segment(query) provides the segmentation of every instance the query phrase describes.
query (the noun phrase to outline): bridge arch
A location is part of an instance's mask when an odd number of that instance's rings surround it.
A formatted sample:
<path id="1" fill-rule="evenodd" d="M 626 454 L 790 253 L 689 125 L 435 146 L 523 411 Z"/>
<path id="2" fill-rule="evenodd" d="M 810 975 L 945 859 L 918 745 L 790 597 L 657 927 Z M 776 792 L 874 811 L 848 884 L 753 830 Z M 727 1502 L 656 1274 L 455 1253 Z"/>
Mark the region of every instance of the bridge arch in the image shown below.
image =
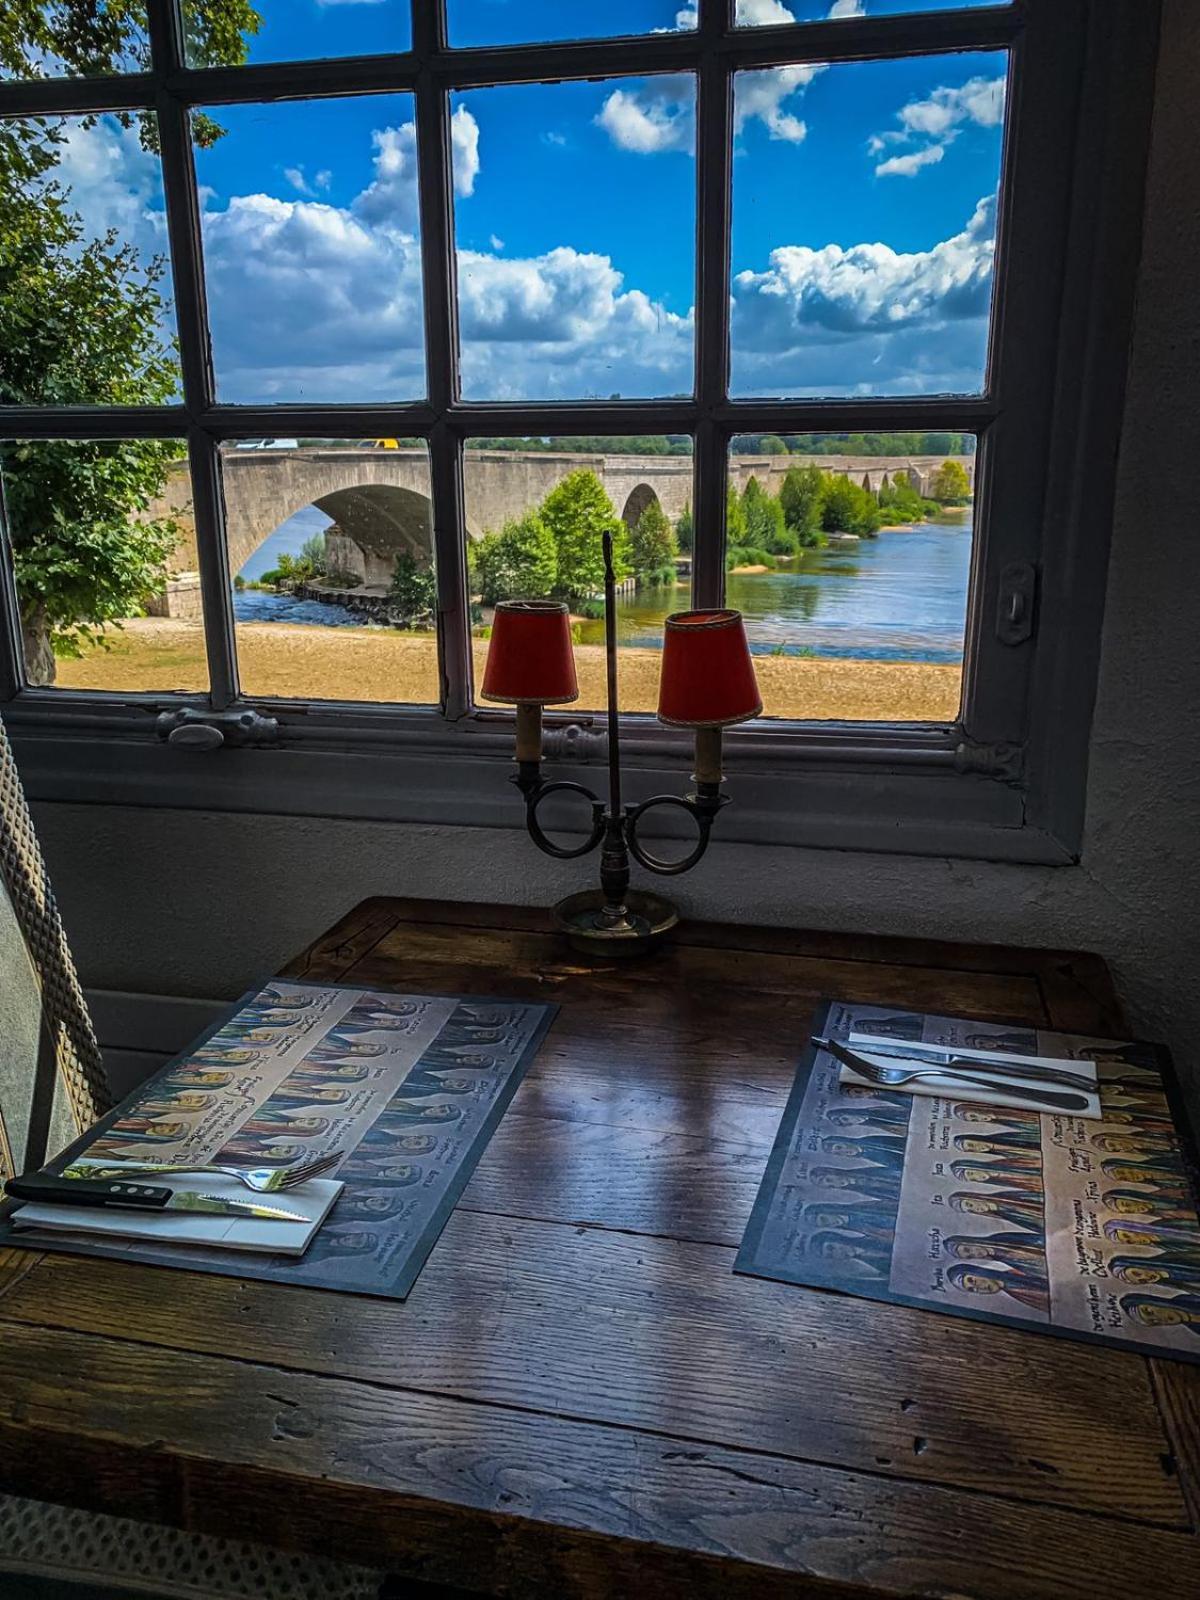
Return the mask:
<path id="1" fill-rule="evenodd" d="M 662 506 L 658 494 L 650 484 L 643 482 L 638 484 L 629 492 L 620 516 L 628 528 L 633 529 L 645 511 L 651 504 Z"/>

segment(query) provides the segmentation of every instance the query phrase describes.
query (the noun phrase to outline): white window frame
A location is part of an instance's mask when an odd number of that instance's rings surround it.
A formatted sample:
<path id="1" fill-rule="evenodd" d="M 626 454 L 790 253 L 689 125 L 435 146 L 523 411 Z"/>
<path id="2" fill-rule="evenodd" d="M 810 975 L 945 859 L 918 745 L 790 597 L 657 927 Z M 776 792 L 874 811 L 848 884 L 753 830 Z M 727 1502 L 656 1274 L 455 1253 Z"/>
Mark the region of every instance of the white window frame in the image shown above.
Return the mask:
<path id="1" fill-rule="evenodd" d="M 557 44 L 453 49 L 446 42 L 446 0 L 413 0 L 411 51 L 369 57 L 200 69 L 187 67 L 177 0 L 149 0 L 152 70 L 142 75 L 0 83 L 0 117 L 151 109 L 159 122 L 182 373 L 182 404 L 156 408 L 0 409 L 0 438 L 186 437 L 190 461 L 211 693 L 135 696 L 30 687 L 25 681 L 11 561 L 0 547 L 0 703 L 33 798 L 518 827 L 521 807 L 501 780 L 513 753 L 511 716 L 472 704 L 462 454 L 472 436 L 688 433 L 694 438 L 695 605 L 719 604 L 723 595 L 727 450 L 735 434 L 930 430 L 978 433 L 975 540 L 961 714 L 952 724 L 759 722 L 726 738 L 731 796 L 719 838 L 1060 864 L 1078 858 L 1157 53 L 1159 0 L 1028 0 L 967 10 L 736 29 L 732 0 L 700 0 L 697 31 Z M 728 360 L 733 75 L 739 69 L 1003 48 L 1011 52 L 989 374 L 983 395 L 841 400 L 730 399 Z M 696 388 L 685 400 L 484 404 L 460 399 L 449 120 L 452 91 L 496 84 L 685 72 L 697 74 Z M 408 406 L 236 406 L 217 402 L 210 352 L 196 180 L 188 119 L 192 107 L 399 91 L 415 96 L 428 399 Z M 246 697 L 239 689 L 219 450 L 230 439 L 300 435 L 327 438 L 418 436 L 428 441 L 438 591 L 441 706 L 431 709 Z M 687 742 L 649 717 L 625 717 L 631 786 L 674 784 L 690 765 Z M 604 752 L 588 717 L 552 717 L 548 753 L 565 777 Z M 204 756 L 165 741 L 182 716 L 221 726 L 226 742 Z M 555 734 L 575 722 L 584 736 Z"/>

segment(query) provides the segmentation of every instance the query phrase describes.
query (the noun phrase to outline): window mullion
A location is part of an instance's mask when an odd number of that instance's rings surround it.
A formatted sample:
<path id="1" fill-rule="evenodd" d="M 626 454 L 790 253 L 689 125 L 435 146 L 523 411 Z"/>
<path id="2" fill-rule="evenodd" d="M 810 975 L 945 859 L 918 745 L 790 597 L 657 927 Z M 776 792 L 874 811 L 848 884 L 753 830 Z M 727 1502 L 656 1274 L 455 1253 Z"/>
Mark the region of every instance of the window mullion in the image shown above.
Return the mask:
<path id="1" fill-rule="evenodd" d="M 462 435 L 448 419 L 459 394 L 457 309 L 452 200 L 452 153 L 449 119 L 449 92 L 439 86 L 433 67 L 446 47 L 446 0 L 417 0 L 413 8 L 413 44 L 420 63 L 415 89 L 424 312 L 426 387 L 435 420 L 429 435 L 433 539 L 438 600 L 438 642 L 444 715 L 453 720 L 469 711 L 471 692 L 470 627 L 465 558 L 465 511 L 462 466 Z"/>
<path id="2" fill-rule="evenodd" d="M 693 604 L 700 607 L 717 606 L 723 601 L 727 462 L 727 434 L 715 417 L 727 397 L 729 334 L 729 271 L 732 149 L 732 80 L 727 64 L 714 46 L 731 24 L 732 0 L 701 0 L 699 30 L 707 48 L 699 73 L 697 113 L 697 207 L 696 388 L 700 417 L 695 436 Z"/>
<path id="3" fill-rule="evenodd" d="M 191 144 L 190 118 L 187 106 L 163 87 L 164 79 L 183 65 L 184 46 L 181 18 L 176 0 L 149 0 L 148 13 L 169 242 L 171 255 L 185 412 L 193 419 L 208 411 L 215 399 L 202 263 L 200 208 Z M 193 423 L 187 432 L 194 518 L 211 701 L 216 710 L 224 710 L 238 695 L 235 633 L 218 450 L 214 439 Z"/>

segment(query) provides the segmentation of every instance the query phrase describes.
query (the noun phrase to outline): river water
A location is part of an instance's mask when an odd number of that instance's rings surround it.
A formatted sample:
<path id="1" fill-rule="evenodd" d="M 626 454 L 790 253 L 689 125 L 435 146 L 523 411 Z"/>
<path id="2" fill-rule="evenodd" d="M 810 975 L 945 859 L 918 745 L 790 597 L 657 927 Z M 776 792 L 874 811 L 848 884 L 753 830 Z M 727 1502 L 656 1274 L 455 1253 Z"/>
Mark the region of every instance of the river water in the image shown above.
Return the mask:
<path id="1" fill-rule="evenodd" d="M 972 540 L 970 519 L 881 533 L 876 539 L 805 554 L 787 569 L 764 574 L 728 575 L 726 603 L 742 611 L 754 653 L 955 663 L 962 659 Z M 682 584 L 673 589 L 645 590 L 618 599 L 618 634 L 622 644 L 659 648 L 665 615 L 688 606 L 688 588 Z M 362 626 L 361 622 L 341 607 L 248 591 L 234 597 L 238 621 L 280 621 L 327 626 Z M 282 553 L 297 553 L 306 538 L 328 525 L 324 514 L 311 506 L 290 519 L 259 548 L 241 571 L 248 580 L 270 569 Z M 603 622 L 582 623 L 582 642 L 603 643 Z"/>

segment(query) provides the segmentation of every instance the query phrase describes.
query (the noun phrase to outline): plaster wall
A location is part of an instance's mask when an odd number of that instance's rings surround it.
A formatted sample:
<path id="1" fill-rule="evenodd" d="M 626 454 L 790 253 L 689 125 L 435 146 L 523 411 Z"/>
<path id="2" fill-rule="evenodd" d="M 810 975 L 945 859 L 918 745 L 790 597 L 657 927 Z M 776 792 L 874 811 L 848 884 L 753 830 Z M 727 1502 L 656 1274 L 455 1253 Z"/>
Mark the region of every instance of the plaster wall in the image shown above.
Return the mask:
<path id="1" fill-rule="evenodd" d="M 1200 777 L 1197 650 L 1200 568 L 1195 552 L 1193 465 L 1200 457 L 1200 302 L 1193 277 L 1200 241 L 1195 175 L 1200 169 L 1200 124 L 1194 116 L 1194 84 L 1200 80 L 1200 8 L 1191 0 L 1168 0 L 1138 311 L 1121 459 L 1100 689 L 1094 726 L 1085 850 L 1080 866 L 1054 869 L 717 844 L 701 868 L 676 886 L 686 911 L 722 919 L 1095 949 L 1107 956 L 1138 1029 L 1168 1041 L 1200 1090 Z M 579 869 L 550 862 L 517 831 L 453 829 L 44 804 L 37 815 L 42 839 L 85 981 L 89 986 L 182 995 L 231 996 L 296 950 L 358 900 L 379 892 L 540 903 L 578 884 Z"/>

